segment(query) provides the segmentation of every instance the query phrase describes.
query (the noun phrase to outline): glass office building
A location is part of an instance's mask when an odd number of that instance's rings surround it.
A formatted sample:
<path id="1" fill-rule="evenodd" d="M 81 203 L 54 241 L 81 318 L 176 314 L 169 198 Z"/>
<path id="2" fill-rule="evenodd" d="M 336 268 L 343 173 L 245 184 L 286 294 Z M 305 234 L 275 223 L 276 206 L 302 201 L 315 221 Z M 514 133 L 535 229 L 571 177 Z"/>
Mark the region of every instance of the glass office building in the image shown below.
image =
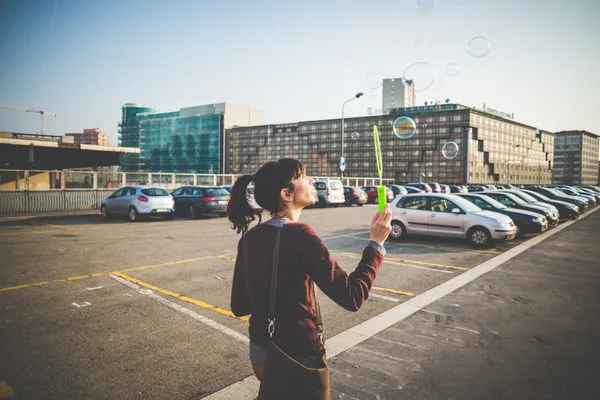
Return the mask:
<path id="1" fill-rule="evenodd" d="M 590 184 L 598 184 L 598 159 L 600 151 L 600 136 L 586 131 L 576 131 L 563 131 L 556 133 L 554 151 L 554 165 L 553 184 L 565 184 L 569 185 Z"/>
<path id="2" fill-rule="evenodd" d="M 384 178 L 394 179 L 398 183 L 433 181 L 449 184 L 508 183 L 550 183 L 554 146 L 554 138 L 552 134 L 498 115 L 457 104 L 439 104 L 430 106 L 421 106 L 392 109 L 389 115 L 369 116 L 344 119 L 344 150 L 343 155 L 346 159 L 345 177 L 377 177 L 377 169 L 372 135 L 373 125 L 377 125 L 380 133 Z M 340 176 L 339 159 L 342 154 L 341 119 L 333 119 L 247 127 L 238 127 L 226 130 L 227 140 L 226 174 L 254 173 L 265 162 L 286 157 L 296 158 L 305 163 L 309 174 L 315 176 Z M 410 139 L 402 140 L 393 135 L 393 123 L 399 116 L 407 116 L 413 119 L 416 125 L 416 132 Z M 440 151 L 446 142 L 455 142 L 460 150 L 454 159 L 446 159 Z"/>
<path id="3" fill-rule="evenodd" d="M 119 142 L 121 146 L 140 147 L 140 155 L 135 157 L 125 156 L 122 163 L 122 170 L 126 172 L 157 172 L 216 173 L 220 172 L 220 164 L 222 149 L 223 114 L 214 112 L 213 106 L 202 106 L 170 112 L 158 112 L 154 109 L 133 104 L 125 104 L 123 108 L 123 119 L 120 125 Z"/>

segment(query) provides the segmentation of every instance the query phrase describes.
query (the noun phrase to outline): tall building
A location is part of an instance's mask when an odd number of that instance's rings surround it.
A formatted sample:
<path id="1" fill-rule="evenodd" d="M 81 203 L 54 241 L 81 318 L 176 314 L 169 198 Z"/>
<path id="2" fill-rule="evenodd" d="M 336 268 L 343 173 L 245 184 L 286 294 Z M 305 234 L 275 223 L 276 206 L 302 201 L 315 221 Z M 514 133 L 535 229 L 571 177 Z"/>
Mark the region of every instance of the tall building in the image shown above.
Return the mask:
<path id="1" fill-rule="evenodd" d="M 389 79 L 383 79 L 382 94 L 382 114 L 388 114 L 393 109 L 399 108 L 412 107 L 416 105 L 416 100 L 415 96 L 414 85 L 412 81 L 407 81 L 403 83 L 403 78 L 391 78 Z"/>
<path id="2" fill-rule="evenodd" d="M 497 182 L 502 183 L 551 184 L 554 147 L 554 134 L 498 115 L 474 109 L 458 104 L 432 105 L 392 109 L 389 115 L 370 116 L 345 119 L 344 155 L 346 159 L 345 177 L 377 177 L 377 169 L 372 136 L 373 125 L 378 125 L 383 159 L 383 177 L 393 179 L 398 183 L 419 181 L 424 174 L 424 180 L 450 184 L 467 183 L 472 184 Z M 266 162 L 286 157 L 296 158 L 305 163 L 309 174 L 315 176 L 340 176 L 339 159 L 341 155 L 341 119 L 332 119 L 246 127 L 238 127 L 227 130 L 227 148 L 226 173 L 253 173 Z M 410 139 L 400 139 L 393 134 L 393 123 L 400 115 L 414 119 L 416 132 Z M 454 159 L 446 159 L 440 151 L 446 142 L 455 142 L 460 150 Z"/>
<path id="3" fill-rule="evenodd" d="M 588 184 L 596 184 L 598 181 L 598 161 L 600 149 L 600 136 L 596 134 L 585 131 L 575 130 L 577 131 L 563 131 L 555 133 L 554 152 L 554 162 L 555 166 L 552 180 L 553 184 L 565 184 L 569 185 Z"/>
<path id="4" fill-rule="evenodd" d="M 119 125 L 119 146 L 140 147 L 140 155 L 124 155 L 121 169 L 126 172 L 175 172 L 198 173 L 220 173 L 224 167 L 223 151 L 225 144 L 224 129 L 239 125 L 263 124 L 264 116 L 262 111 L 251 107 L 224 102 L 224 103 L 203 105 L 184 108 L 170 112 L 160 112 L 150 107 L 129 103 L 122 106 L 122 121 Z"/>
<path id="5" fill-rule="evenodd" d="M 84 129 L 84 133 L 68 133 L 63 136 L 73 137 L 73 143 L 78 144 L 89 144 L 103 146 L 109 146 L 109 135 L 101 132 L 100 128 L 94 128 L 90 129 Z"/>

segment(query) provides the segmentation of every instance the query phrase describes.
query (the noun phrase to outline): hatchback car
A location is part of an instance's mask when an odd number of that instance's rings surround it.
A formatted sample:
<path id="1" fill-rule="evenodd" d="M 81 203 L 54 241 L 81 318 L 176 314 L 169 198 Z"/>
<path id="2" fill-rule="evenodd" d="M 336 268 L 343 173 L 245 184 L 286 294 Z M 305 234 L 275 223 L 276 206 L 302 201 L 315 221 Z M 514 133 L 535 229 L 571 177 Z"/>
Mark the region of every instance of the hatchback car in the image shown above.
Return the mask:
<path id="1" fill-rule="evenodd" d="M 552 222 L 549 221 L 551 225 L 555 226 L 558 224 L 560 217 L 559 211 L 556 207 L 551 204 L 544 202 L 540 201 L 534 197 L 519 189 L 508 189 L 506 190 L 501 190 L 498 192 L 504 192 L 513 194 L 517 196 L 526 202 L 531 205 L 535 205 L 540 206 L 544 208 L 552 213 Z"/>
<path id="2" fill-rule="evenodd" d="M 420 182 L 422 183 L 411 183 L 403 184 L 403 186 L 411 186 L 417 188 L 426 192 L 426 193 L 430 193 L 434 191 L 433 190 L 431 186 L 429 184 Z"/>
<path id="3" fill-rule="evenodd" d="M 480 194 L 484 195 L 489 196 L 498 201 L 504 205 L 508 207 L 526 210 L 537 213 L 541 215 L 545 216 L 551 226 L 555 226 L 558 222 L 558 216 L 544 207 L 537 205 L 528 203 L 524 200 L 517 196 L 511 193 L 495 191 L 487 191 Z"/>
<path id="4" fill-rule="evenodd" d="M 340 205 L 345 203 L 345 199 L 343 187 L 341 180 L 318 180 L 314 182 L 314 186 L 316 190 L 318 198 L 318 203 L 316 204 L 320 207 L 325 207 L 328 205 L 332 205 L 335 207 L 339 207 Z"/>
<path id="5" fill-rule="evenodd" d="M 408 234 L 418 234 L 432 236 L 438 236 L 464 238 L 474 247 L 486 247 L 491 246 L 494 240 L 512 240 L 516 235 L 517 229 L 510 217 L 497 213 L 483 210 L 467 200 L 453 194 L 427 194 L 409 194 L 395 198 L 390 207 L 392 214 L 392 230 L 389 237 L 395 240 L 401 240 Z"/>
<path id="6" fill-rule="evenodd" d="M 534 187 L 530 187 L 529 190 L 534 191 L 541 194 L 554 200 L 558 200 L 567 202 L 577 206 L 580 212 L 585 211 L 589 207 L 589 203 L 586 199 L 575 196 L 569 196 L 558 190 L 551 188 Z"/>
<path id="7" fill-rule="evenodd" d="M 352 206 L 354 203 L 358 206 L 363 206 L 367 202 L 368 198 L 367 194 L 361 189 L 349 186 L 344 186 L 345 206 Z"/>
<path id="8" fill-rule="evenodd" d="M 387 185 L 387 187 L 393 191 L 394 197 L 401 195 L 408 194 L 408 192 L 406 188 L 400 185 L 397 185 L 393 184 L 391 185 Z"/>
<path id="9" fill-rule="evenodd" d="M 150 216 L 161 216 L 169 220 L 173 219 L 174 213 L 174 197 L 164 188 L 145 185 L 141 186 L 129 186 L 121 188 L 116 191 L 102 202 L 101 207 L 101 215 L 103 219 L 114 216 L 127 216 L 130 222 L 135 222 Z"/>
<path id="10" fill-rule="evenodd" d="M 519 210 L 507 207 L 492 198 L 488 196 L 477 194 L 458 194 L 458 196 L 466 199 L 479 207 L 483 210 L 491 211 L 506 215 L 512 219 L 517 229 L 517 236 L 530 233 L 542 233 L 548 229 L 548 223 L 545 217 L 533 212 L 523 210 Z"/>
<path id="11" fill-rule="evenodd" d="M 191 219 L 194 219 L 201 215 L 208 214 L 216 214 L 223 216 L 227 216 L 227 207 L 230 197 L 229 193 L 225 188 L 217 186 L 182 186 L 172 192 L 175 202 L 175 209 L 177 214 L 186 216 Z"/>
<path id="12" fill-rule="evenodd" d="M 519 189 L 523 192 L 538 200 L 538 201 L 553 205 L 557 209 L 559 213 L 559 217 L 564 219 L 567 218 L 572 218 L 577 219 L 579 216 L 579 210 L 577 206 L 573 204 L 566 202 L 558 200 L 554 200 L 547 197 L 541 194 L 528 189 Z"/>
<path id="13" fill-rule="evenodd" d="M 441 186 L 439 183 L 435 182 L 429 182 L 427 183 L 431 188 L 433 193 L 442 193 Z"/>
<path id="14" fill-rule="evenodd" d="M 456 185 L 451 185 L 449 186 L 451 194 L 452 193 L 466 193 L 469 191 L 464 186 Z"/>
<path id="15" fill-rule="evenodd" d="M 365 186 L 361 188 L 367 195 L 368 197 L 367 203 L 374 204 L 378 204 L 379 202 L 377 188 L 377 186 Z M 394 192 L 390 189 L 386 187 L 386 200 L 389 204 L 394 198 Z"/>
<path id="16" fill-rule="evenodd" d="M 414 187 L 404 185 L 406 186 L 402 186 L 407 190 L 407 194 L 416 193 L 426 193 L 426 191 L 419 188 Z"/>

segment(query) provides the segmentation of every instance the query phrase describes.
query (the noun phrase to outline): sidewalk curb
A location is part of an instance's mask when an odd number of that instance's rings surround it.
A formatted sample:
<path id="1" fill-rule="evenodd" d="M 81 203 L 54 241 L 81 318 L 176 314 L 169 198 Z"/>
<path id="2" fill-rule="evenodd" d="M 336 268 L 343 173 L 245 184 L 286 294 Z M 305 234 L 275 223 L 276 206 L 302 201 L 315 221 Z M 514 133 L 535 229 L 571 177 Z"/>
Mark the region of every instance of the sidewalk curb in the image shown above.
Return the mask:
<path id="1" fill-rule="evenodd" d="M 0 215 L 0 222 L 5 222 L 26 220 L 33 219 L 69 219 L 88 218 L 94 216 L 100 216 L 99 211 L 95 210 L 91 210 L 87 211 L 83 211 L 79 213 L 75 214 L 71 213 L 67 214 L 49 213 L 44 213 L 29 215 L 18 215 L 10 214 Z"/>

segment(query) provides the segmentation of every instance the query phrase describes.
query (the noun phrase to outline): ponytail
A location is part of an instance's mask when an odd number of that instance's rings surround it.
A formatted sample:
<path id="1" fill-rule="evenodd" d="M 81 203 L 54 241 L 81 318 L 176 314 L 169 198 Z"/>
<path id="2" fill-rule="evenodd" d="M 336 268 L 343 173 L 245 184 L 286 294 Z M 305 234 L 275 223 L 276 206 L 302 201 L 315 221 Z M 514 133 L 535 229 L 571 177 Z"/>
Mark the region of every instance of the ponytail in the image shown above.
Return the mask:
<path id="1" fill-rule="evenodd" d="M 261 221 L 261 213 L 253 209 L 248 202 L 247 195 L 247 187 L 253 179 L 253 175 L 241 175 L 235 182 L 232 188 L 227 209 L 228 218 L 232 224 L 232 228 L 239 234 L 240 233 L 244 234 L 248 230 L 249 224 L 258 217 L 259 224 Z"/>

